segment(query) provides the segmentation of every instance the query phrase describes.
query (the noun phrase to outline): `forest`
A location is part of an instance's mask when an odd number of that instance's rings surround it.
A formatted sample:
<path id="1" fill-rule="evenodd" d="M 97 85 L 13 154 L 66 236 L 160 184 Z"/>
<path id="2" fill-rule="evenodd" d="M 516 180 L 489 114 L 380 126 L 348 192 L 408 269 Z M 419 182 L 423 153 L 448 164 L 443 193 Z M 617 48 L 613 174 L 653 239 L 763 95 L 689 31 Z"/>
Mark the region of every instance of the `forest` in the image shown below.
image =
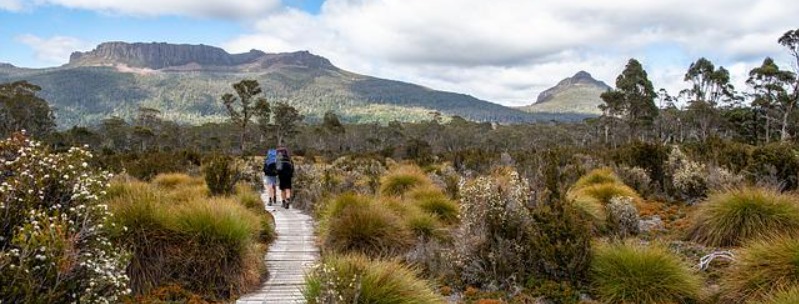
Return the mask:
<path id="1" fill-rule="evenodd" d="M 790 53 L 793 67 L 781 67 L 770 57 L 750 71 L 746 89 L 731 86 L 729 71 L 702 57 L 691 64 L 683 75 L 687 88 L 676 94 L 655 89 L 641 63 L 631 58 L 611 90 L 602 94 L 601 116 L 574 123 L 497 124 L 432 113 L 420 123 L 345 124 L 330 110 L 317 122 L 309 122 L 290 104 L 268 100 L 256 80 L 241 80 L 218 100 L 229 114 L 227 122 L 187 126 L 164 119 L 156 109 L 140 108 L 134 120 L 111 117 L 94 126 L 58 130 L 46 101 L 36 95 L 41 88 L 25 81 L 0 85 L 0 136 L 0 207 L 0 299 L 4 302 L 57 303 L 64 302 L 225 303 L 257 288 L 270 272 L 261 259 L 276 236 L 273 217 L 260 200 L 265 150 L 283 144 L 291 150 L 296 170 L 294 207 L 313 217 L 321 263 L 304 277 L 303 295 L 309 303 L 798 303 L 799 295 L 799 149 L 796 104 L 799 99 L 799 29 L 787 32 L 777 40 Z"/>

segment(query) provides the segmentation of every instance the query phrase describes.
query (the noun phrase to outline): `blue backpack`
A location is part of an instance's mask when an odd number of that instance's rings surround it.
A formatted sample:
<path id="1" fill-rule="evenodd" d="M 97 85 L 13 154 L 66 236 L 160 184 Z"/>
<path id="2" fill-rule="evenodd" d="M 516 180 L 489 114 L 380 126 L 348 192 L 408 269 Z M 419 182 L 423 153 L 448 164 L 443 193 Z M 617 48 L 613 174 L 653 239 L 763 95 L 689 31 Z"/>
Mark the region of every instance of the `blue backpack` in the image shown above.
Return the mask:
<path id="1" fill-rule="evenodd" d="M 264 163 L 263 171 L 265 175 L 269 176 L 273 176 L 277 175 L 277 153 L 276 149 L 269 149 L 266 155 Z"/>

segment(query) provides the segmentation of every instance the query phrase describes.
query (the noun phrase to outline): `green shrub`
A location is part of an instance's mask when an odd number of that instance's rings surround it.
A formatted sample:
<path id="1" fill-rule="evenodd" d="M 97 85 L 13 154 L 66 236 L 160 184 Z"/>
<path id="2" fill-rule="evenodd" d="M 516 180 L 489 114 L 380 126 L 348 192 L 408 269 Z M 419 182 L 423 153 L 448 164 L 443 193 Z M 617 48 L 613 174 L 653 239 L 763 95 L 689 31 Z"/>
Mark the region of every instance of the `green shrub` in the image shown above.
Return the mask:
<path id="1" fill-rule="evenodd" d="M 666 178 L 666 164 L 670 149 L 668 146 L 657 143 L 647 143 L 635 142 L 618 148 L 611 153 L 611 157 L 616 163 L 626 165 L 632 167 L 639 167 L 647 171 L 652 181 L 662 186 L 665 182 Z"/>
<path id="2" fill-rule="evenodd" d="M 791 237 L 775 237 L 770 239 L 755 241 L 746 245 L 740 253 L 736 255 L 736 259 L 727 273 L 722 279 L 721 285 L 722 289 L 722 298 L 731 302 L 740 302 L 764 300 L 770 295 L 789 288 L 799 286 L 799 239 Z"/>
<path id="3" fill-rule="evenodd" d="M 389 196 L 401 196 L 413 188 L 418 187 L 427 186 L 431 184 L 430 180 L 424 172 L 419 168 L 415 166 L 409 166 L 405 165 L 393 170 L 381 178 L 381 186 L 380 191 L 382 195 Z"/>
<path id="4" fill-rule="evenodd" d="M 529 185 L 527 180 L 519 177 L 514 171 L 508 171 L 496 176 L 478 178 L 465 184 L 461 191 L 461 220 L 454 236 L 454 261 L 463 284 L 475 286 L 489 286 L 509 290 L 529 280 L 564 282 L 576 290 L 584 282 L 590 259 L 591 235 L 588 223 L 575 208 L 558 200 L 529 209 Z"/>
<path id="5" fill-rule="evenodd" d="M 232 193 L 238 180 L 238 173 L 236 168 L 233 163 L 233 159 L 229 156 L 223 155 L 215 155 L 209 159 L 209 160 L 204 166 L 205 181 L 212 195 L 227 195 Z"/>
<path id="6" fill-rule="evenodd" d="M 442 297 L 436 294 L 429 283 L 419 278 L 416 270 L 407 267 L 395 262 L 377 260 L 372 262 L 368 258 L 361 256 L 329 256 L 324 259 L 320 267 L 306 276 L 304 294 L 306 301 L 310 304 L 335 303 L 425 304 L 445 303 Z"/>
<path id="7" fill-rule="evenodd" d="M 331 215 L 324 223 L 325 227 L 320 228 L 325 232 L 323 241 L 325 249 L 340 253 L 361 253 L 372 257 L 396 255 L 409 248 L 412 243 L 411 235 L 407 228 L 400 219 L 384 206 L 370 201 L 367 205 L 352 204 L 347 205 Z"/>
<path id="8" fill-rule="evenodd" d="M 799 172 L 799 154 L 793 146 L 785 143 L 775 143 L 755 148 L 751 155 L 752 161 L 746 170 L 754 173 L 753 177 L 755 181 L 766 179 L 773 179 L 781 183 L 781 190 L 796 190 L 799 183 L 797 172 Z"/>
<path id="9" fill-rule="evenodd" d="M 530 263 L 534 271 L 533 275 L 534 279 L 569 285 L 575 292 L 580 289 L 587 280 L 591 259 L 591 242 L 592 236 L 589 222 L 578 210 L 571 205 L 559 200 L 555 200 L 544 206 L 540 206 L 532 210 L 531 214 L 533 221 L 533 225 L 527 228 L 531 235 L 528 246 Z"/>
<path id="10" fill-rule="evenodd" d="M 591 267 L 592 291 L 597 300 L 606 303 L 688 303 L 697 299 L 700 291 L 701 279 L 695 274 L 675 256 L 657 245 L 648 246 L 631 244 L 626 244 L 614 244 L 598 246 Z"/>
<path id="11" fill-rule="evenodd" d="M 120 301 L 120 297 L 128 293 L 128 279 L 124 272 L 124 268 L 128 261 L 124 250 L 108 241 L 110 236 L 108 219 L 111 215 L 101 200 L 106 191 L 109 175 L 89 166 L 92 159 L 91 152 L 74 147 L 63 153 L 52 153 L 41 143 L 29 140 L 18 134 L 9 139 L 0 140 L 0 218 L 0 302 L 7 303 L 104 303 Z"/>
<path id="12" fill-rule="evenodd" d="M 713 194 L 703 203 L 699 207 L 694 217 L 692 225 L 688 233 L 689 239 L 711 246 L 736 246 L 748 240 L 760 238 L 776 233 L 799 233 L 799 200 L 791 194 L 782 194 L 775 190 L 760 188 L 739 188 L 732 190 Z"/>

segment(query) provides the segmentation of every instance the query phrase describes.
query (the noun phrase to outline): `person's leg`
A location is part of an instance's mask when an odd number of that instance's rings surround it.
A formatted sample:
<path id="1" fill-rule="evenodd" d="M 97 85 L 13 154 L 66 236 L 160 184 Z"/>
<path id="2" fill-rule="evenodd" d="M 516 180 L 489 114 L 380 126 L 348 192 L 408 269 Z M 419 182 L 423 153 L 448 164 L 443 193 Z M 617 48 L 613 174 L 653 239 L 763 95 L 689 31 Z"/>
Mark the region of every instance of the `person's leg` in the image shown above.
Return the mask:
<path id="1" fill-rule="evenodd" d="M 267 185 L 269 200 L 268 205 L 272 206 L 272 204 L 276 203 L 276 177 L 274 176 L 266 176 L 267 181 Z"/>

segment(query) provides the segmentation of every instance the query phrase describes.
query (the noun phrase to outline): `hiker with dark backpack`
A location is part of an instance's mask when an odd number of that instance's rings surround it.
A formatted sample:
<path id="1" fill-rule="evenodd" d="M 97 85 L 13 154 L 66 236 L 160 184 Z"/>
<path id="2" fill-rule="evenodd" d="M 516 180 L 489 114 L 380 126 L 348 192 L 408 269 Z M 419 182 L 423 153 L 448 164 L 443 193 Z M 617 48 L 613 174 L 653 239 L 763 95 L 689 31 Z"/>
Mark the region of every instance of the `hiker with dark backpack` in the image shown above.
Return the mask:
<path id="1" fill-rule="evenodd" d="M 281 196 L 283 200 L 282 206 L 287 209 L 290 207 L 291 200 L 292 180 L 294 172 L 294 165 L 288 151 L 284 146 L 277 149 L 277 156 L 276 165 L 279 189 L 281 190 Z"/>
<path id="2" fill-rule="evenodd" d="M 263 171 L 265 176 L 265 182 L 269 197 L 268 206 L 271 206 L 276 203 L 276 188 L 278 173 L 277 166 L 277 162 L 278 154 L 276 149 L 269 149 L 267 152 L 264 163 Z"/>

